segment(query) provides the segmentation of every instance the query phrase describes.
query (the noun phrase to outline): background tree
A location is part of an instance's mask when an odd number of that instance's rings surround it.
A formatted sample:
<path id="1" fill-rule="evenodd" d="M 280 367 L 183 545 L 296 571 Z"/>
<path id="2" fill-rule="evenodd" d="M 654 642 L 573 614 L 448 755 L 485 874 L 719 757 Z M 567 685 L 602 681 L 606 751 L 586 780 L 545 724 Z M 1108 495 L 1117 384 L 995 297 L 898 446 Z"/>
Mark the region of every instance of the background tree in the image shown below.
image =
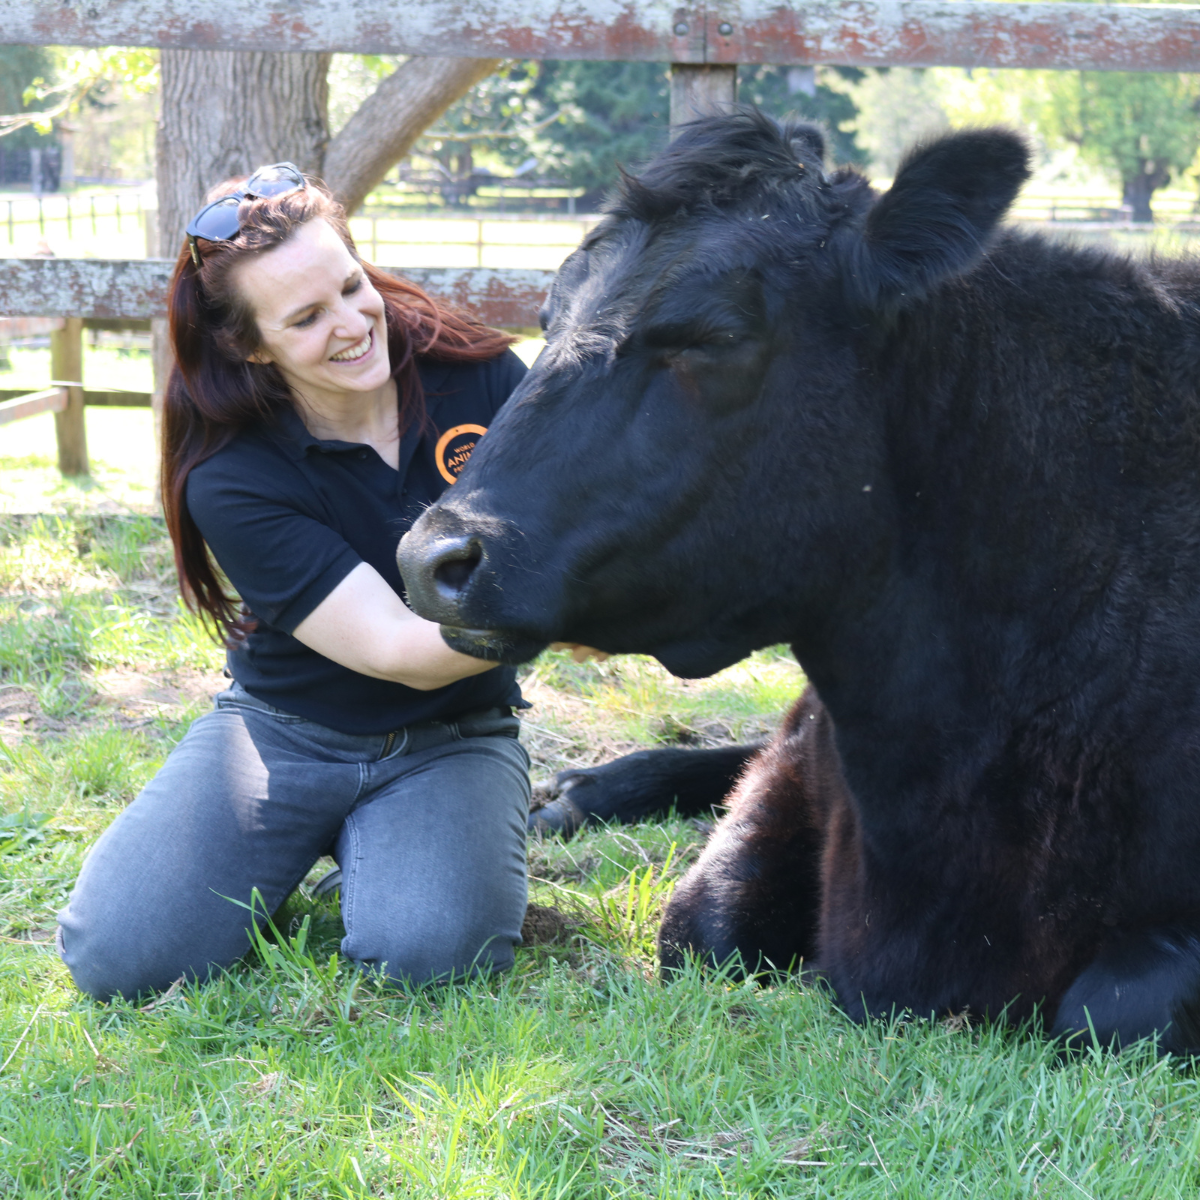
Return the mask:
<path id="1" fill-rule="evenodd" d="M 1151 200 L 1154 192 L 1191 164 L 1200 146 L 1200 83 L 1195 75 L 1097 72 L 1046 73 L 1048 100 L 1039 123 L 1046 133 L 1078 146 L 1081 156 L 1095 165 L 1112 170 L 1121 180 L 1123 203 L 1132 207 L 1134 221 L 1152 222 Z"/>
<path id="2" fill-rule="evenodd" d="M 0 131 L 7 129 L 3 144 L 5 149 L 26 148 L 53 143 L 49 126 L 45 121 L 38 122 L 36 114 L 50 107 L 48 99 L 26 94 L 36 89 L 36 82 L 50 77 L 53 72 L 53 58 L 47 47 L 11 45 L 0 47 L 0 112 L 10 119 L 7 127 L 0 123 Z"/>
<path id="3" fill-rule="evenodd" d="M 450 108 L 434 128 L 427 130 L 420 143 L 421 154 L 438 162 L 450 174 L 461 177 L 478 165 L 505 174 L 526 168 L 584 191 L 583 208 L 592 207 L 618 178 L 618 164 L 633 168 L 653 155 L 668 137 L 669 105 L 667 68 L 661 64 L 635 62 L 544 61 L 509 61 Z"/>
<path id="4" fill-rule="evenodd" d="M 775 65 L 741 65 L 738 72 L 739 99 L 755 104 L 775 116 L 795 115 L 823 126 L 827 132 L 829 158 L 838 165 L 866 165 L 868 155 L 857 134 L 858 107 L 847 85 L 861 84 L 868 72 L 854 68 L 836 67 L 787 67 Z"/>
<path id="5" fill-rule="evenodd" d="M 477 162 L 512 171 L 536 161 L 538 173 L 584 190 L 582 207 L 593 207 L 616 182 L 621 168 L 636 169 L 666 143 L 669 128 L 669 75 L 664 63 L 547 60 L 542 62 L 509 62 L 450 108 L 435 129 L 428 130 L 421 140 L 421 151 L 439 159 L 447 171 L 462 176 Z M 778 116 L 793 114 L 820 122 L 829 130 L 831 157 L 838 162 L 862 163 L 866 159 L 850 126 L 857 112 L 852 96 L 837 86 L 863 76 L 859 70 L 837 68 L 817 75 L 812 68 L 742 67 L 739 72 L 740 97 Z"/>
<path id="6" fill-rule="evenodd" d="M 287 159 L 324 180 L 352 213 L 429 124 L 498 64 L 496 59 L 410 58 L 385 75 L 334 137 L 330 137 L 328 103 L 329 54 L 164 50 L 161 59 L 162 82 L 156 175 L 159 194 L 159 229 L 163 253 L 172 254 L 183 238 L 183 230 L 212 185 L 223 178 L 245 174 L 262 164 Z"/>

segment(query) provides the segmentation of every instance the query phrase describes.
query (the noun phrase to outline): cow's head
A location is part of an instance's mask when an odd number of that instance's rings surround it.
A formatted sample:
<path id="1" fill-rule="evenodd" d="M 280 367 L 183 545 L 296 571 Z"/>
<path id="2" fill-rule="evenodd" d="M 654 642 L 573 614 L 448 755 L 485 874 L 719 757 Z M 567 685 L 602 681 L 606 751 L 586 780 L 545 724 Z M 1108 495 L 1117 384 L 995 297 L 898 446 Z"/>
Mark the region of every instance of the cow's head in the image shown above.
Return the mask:
<path id="1" fill-rule="evenodd" d="M 912 154 L 882 199 L 854 172 L 824 173 L 822 135 L 809 125 L 780 126 L 751 109 L 693 122 L 638 179 L 625 178 L 606 218 L 562 267 L 543 313 L 548 345 L 450 490 L 417 522 L 400 547 L 400 565 L 416 612 L 439 622 L 451 646 L 482 657 L 525 662 L 551 640 L 580 642 L 611 651 L 652 653 L 677 675 L 705 675 L 818 621 L 850 577 L 881 567 L 888 554 L 887 430 L 878 381 L 864 372 L 864 346 L 936 287 L 976 265 L 990 233 L 1026 176 L 1026 151 L 1016 136 L 995 130 L 949 136 Z"/>

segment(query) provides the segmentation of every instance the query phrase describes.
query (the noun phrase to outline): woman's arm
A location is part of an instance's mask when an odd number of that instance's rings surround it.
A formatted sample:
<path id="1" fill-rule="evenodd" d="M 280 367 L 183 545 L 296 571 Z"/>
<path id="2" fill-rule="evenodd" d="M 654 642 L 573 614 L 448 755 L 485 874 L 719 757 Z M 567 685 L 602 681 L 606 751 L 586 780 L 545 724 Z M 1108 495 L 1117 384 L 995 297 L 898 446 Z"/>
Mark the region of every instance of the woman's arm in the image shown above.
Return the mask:
<path id="1" fill-rule="evenodd" d="M 444 643 L 438 625 L 417 616 L 401 600 L 372 566 L 361 562 L 296 628 L 293 635 L 307 647 L 339 664 L 366 676 L 398 682 L 421 691 L 432 690 L 491 669 L 499 664 L 457 653 Z"/>

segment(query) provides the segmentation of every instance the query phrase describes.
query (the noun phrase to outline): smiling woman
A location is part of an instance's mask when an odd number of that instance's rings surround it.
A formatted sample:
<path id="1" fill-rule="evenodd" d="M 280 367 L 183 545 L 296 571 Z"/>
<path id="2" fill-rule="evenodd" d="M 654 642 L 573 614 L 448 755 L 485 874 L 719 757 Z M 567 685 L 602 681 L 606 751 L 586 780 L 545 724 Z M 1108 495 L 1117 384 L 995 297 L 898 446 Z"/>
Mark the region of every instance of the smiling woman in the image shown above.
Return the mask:
<path id="1" fill-rule="evenodd" d="M 220 187 L 191 225 L 173 277 L 169 312 L 176 359 L 164 410 L 163 496 L 184 594 L 227 640 L 229 687 L 194 725 L 157 776 L 96 843 L 60 921 L 60 949 L 80 988 L 100 999 L 159 990 L 181 976 L 204 978 L 246 951 L 252 914 L 261 924 L 325 853 L 340 863 L 346 955 L 402 983 L 418 983 L 507 968 L 513 959 L 526 902 L 524 834 L 530 782 L 514 709 L 522 705 L 513 670 L 457 653 L 405 605 L 395 559 L 396 543 L 418 514 L 450 484 L 525 370 L 502 333 L 485 328 L 359 259 L 341 210 L 325 191 L 284 163 Z"/>

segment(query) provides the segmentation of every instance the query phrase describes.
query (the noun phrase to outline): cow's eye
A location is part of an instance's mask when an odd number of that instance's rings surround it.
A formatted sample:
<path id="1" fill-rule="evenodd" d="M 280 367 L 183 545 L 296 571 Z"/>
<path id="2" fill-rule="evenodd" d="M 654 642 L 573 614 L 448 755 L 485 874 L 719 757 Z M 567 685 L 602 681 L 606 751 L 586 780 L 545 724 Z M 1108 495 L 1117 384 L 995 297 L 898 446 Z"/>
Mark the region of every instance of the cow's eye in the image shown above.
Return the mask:
<path id="1" fill-rule="evenodd" d="M 732 333 L 707 335 L 690 342 L 673 351 L 672 357 L 695 360 L 716 359 L 736 351 L 745 344 L 747 339 Z"/>
<path id="2" fill-rule="evenodd" d="M 768 357 L 765 340 L 750 336 L 726 334 L 693 343 L 666 353 L 664 365 L 686 393 L 713 409 L 731 409 L 750 403 L 758 393 Z"/>

